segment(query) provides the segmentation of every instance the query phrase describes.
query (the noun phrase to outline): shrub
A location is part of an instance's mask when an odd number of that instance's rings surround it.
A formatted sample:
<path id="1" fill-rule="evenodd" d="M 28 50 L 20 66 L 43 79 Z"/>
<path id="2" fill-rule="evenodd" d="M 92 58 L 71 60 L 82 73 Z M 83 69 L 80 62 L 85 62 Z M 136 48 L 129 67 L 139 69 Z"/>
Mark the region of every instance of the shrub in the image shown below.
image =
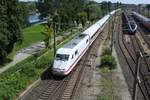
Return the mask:
<path id="1" fill-rule="evenodd" d="M 35 66 L 33 63 L 26 63 L 23 67 L 21 71 L 23 74 L 29 77 L 34 77 L 36 75 L 36 71 Z"/>
<path id="2" fill-rule="evenodd" d="M 52 60 L 53 60 L 52 53 L 51 51 L 47 51 L 47 52 L 41 55 L 38 55 L 37 58 L 33 57 L 31 57 L 28 59 L 17 64 L 16 65 L 5 72 L 0 74 L 0 100 L 2 99 L 3 100 L 11 100 L 16 96 L 17 96 L 18 93 L 24 89 L 25 89 L 25 87 L 35 80 L 43 71 L 43 69 L 50 67 L 47 65 L 51 64 Z M 37 67 L 38 66 L 40 67 Z"/>
<path id="3" fill-rule="evenodd" d="M 111 49 L 107 47 L 103 48 L 102 56 L 103 55 L 111 55 Z"/>
<path id="4" fill-rule="evenodd" d="M 115 68 L 117 63 L 116 62 L 115 58 L 113 56 L 109 55 L 105 55 L 101 57 L 101 65 L 104 66 L 109 66 L 110 69 L 114 69 Z"/>
<path id="5" fill-rule="evenodd" d="M 107 95 L 103 95 L 99 97 L 98 100 L 111 100 L 113 99 L 109 96 Z"/>
<path id="6" fill-rule="evenodd" d="M 53 58 L 54 57 L 50 54 L 46 54 L 48 55 L 45 55 L 41 57 L 34 62 L 36 68 L 45 68 L 51 64 L 52 64 Z"/>

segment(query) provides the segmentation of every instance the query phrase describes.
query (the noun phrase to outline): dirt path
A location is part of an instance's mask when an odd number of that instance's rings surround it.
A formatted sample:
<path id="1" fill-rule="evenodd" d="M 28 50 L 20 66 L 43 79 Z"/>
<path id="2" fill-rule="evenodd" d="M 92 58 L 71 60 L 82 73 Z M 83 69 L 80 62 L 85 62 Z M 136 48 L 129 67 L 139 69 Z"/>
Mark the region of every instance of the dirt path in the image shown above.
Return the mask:
<path id="1" fill-rule="evenodd" d="M 18 53 L 13 59 L 13 61 L 8 64 L 7 65 L 2 67 L 1 69 L 0 67 L 0 73 L 3 73 L 5 71 L 19 62 L 25 59 L 30 56 L 32 56 L 30 54 L 20 53 Z"/>
<path id="2" fill-rule="evenodd" d="M 38 52 L 44 48 L 45 48 L 44 43 L 42 42 L 39 42 L 35 43 L 28 47 L 19 51 L 18 52 L 18 53 L 14 56 L 13 61 L 6 65 L 0 68 L 0 73 L 2 73 L 11 67 L 20 62 L 24 60 L 33 54 L 37 53 Z"/>
<path id="3" fill-rule="evenodd" d="M 118 57 L 114 48 L 113 47 L 113 51 L 112 55 L 116 58 L 117 64 L 117 68 L 116 69 L 112 71 L 112 80 L 113 94 L 113 100 L 131 100 L 131 96 L 129 92 L 128 87 L 125 80 L 121 67 L 118 60 Z"/>
<path id="4" fill-rule="evenodd" d="M 13 61 L 6 65 L 0 68 L 0 73 L 2 73 L 11 67 L 12 67 L 16 64 L 24 60 L 30 56 L 32 56 L 32 55 L 37 53 L 43 49 L 44 47 L 45 49 L 45 43 L 43 42 L 37 42 L 35 43 L 34 43 L 29 46 L 25 48 L 20 50 L 21 51 L 17 51 L 19 52 L 14 56 Z M 56 41 L 62 40 L 62 36 L 60 36 L 56 38 Z"/>

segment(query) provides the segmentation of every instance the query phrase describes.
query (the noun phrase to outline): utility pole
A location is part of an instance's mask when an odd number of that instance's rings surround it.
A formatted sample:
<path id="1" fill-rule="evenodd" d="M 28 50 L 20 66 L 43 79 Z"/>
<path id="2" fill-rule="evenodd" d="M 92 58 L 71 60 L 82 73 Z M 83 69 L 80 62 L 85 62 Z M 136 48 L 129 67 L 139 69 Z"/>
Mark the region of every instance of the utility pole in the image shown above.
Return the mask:
<path id="1" fill-rule="evenodd" d="M 114 29 L 114 23 L 113 25 L 114 22 L 113 17 L 115 16 L 111 16 L 112 18 L 111 17 L 112 21 L 111 25 L 112 23 L 111 32 L 111 47 L 110 45 L 111 49 L 111 53 L 112 55 L 113 45 L 113 41 Z"/>
<path id="2" fill-rule="evenodd" d="M 53 38 L 54 42 L 54 56 L 55 58 L 56 50 L 56 23 L 54 21 L 54 40 Z"/>

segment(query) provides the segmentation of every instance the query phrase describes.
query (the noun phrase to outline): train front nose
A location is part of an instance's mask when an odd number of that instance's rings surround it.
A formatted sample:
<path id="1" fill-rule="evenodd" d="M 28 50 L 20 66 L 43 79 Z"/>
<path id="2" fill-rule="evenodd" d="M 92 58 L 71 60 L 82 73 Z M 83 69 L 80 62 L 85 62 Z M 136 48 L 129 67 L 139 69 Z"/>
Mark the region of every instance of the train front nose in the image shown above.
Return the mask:
<path id="1" fill-rule="evenodd" d="M 55 75 L 65 75 L 64 62 L 60 61 L 54 61 L 54 63 L 52 69 L 52 73 Z"/>

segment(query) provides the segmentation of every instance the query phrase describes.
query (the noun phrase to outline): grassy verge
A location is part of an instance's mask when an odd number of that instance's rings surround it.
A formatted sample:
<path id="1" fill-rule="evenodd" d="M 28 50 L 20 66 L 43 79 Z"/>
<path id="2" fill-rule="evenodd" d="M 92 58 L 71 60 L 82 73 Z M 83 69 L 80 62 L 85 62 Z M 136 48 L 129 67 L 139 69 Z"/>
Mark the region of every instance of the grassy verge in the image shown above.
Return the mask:
<path id="1" fill-rule="evenodd" d="M 102 87 L 101 92 L 101 96 L 98 97 L 98 100 L 113 100 L 112 97 L 112 84 L 111 75 L 111 71 L 108 67 L 104 67 L 100 69 L 100 71 L 102 76 L 101 81 L 101 89 Z"/>
<path id="2" fill-rule="evenodd" d="M 14 99 L 19 95 L 21 91 L 25 90 L 26 87 L 30 84 L 34 82 L 42 74 L 44 70 L 51 66 L 52 63 L 54 58 L 53 57 L 53 50 L 54 49 L 50 50 L 45 49 L 39 53 L 28 58 L 20 62 L 14 66 L 7 70 L 7 71 L 0 74 L 0 99 L 5 100 L 10 100 Z M 82 30 L 71 33 L 66 39 L 58 45 L 57 44 L 57 49 L 62 46 L 70 40 L 75 36 L 81 33 Z"/>
<path id="3" fill-rule="evenodd" d="M 109 45 L 110 47 L 110 42 L 112 37 L 111 36 L 111 29 L 109 29 L 109 31 L 107 35 L 106 39 L 103 44 L 102 52 L 101 57 L 101 64 L 99 69 L 102 77 L 101 78 L 101 93 L 99 97 L 98 96 L 98 100 L 113 100 L 113 90 L 112 85 L 113 87 L 112 76 L 112 69 L 115 69 L 116 67 L 117 62 L 116 62 L 115 58 L 111 55 L 111 51 Z"/>
<path id="4" fill-rule="evenodd" d="M 21 45 L 17 44 L 14 45 L 14 49 L 13 50 L 8 56 L 8 58 L 12 58 L 16 53 L 17 51 L 30 45 L 33 43 L 38 42 L 36 41 L 40 41 L 44 39 L 44 36 L 40 33 L 43 31 L 45 31 L 45 29 L 44 25 L 37 25 L 29 27 L 23 29 L 22 31 L 24 39 L 23 37 L 23 41 Z"/>
<path id="5" fill-rule="evenodd" d="M 19 92 L 24 90 L 26 87 L 26 86 L 30 84 L 40 76 L 44 69 L 48 67 L 52 62 L 53 58 L 52 53 L 52 51 L 48 50 L 45 51 L 47 52 L 42 55 L 36 55 L 32 56 L 25 60 L 17 64 L 5 72 L 1 74 L 0 75 L 0 98 L 3 100 L 11 100 L 15 98 L 15 96 L 17 96 Z"/>
<path id="6" fill-rule="evenodd" d="M 112 79 L 111 79 L 112 77 L 111 70 L 115 68 L 116 64 L 115 58 L 114 60 L 112 56 L 111 57 L 111 52 L 109 48 L 104 48 L 102 53 L 101 60 L 100 72 L 102 77 L 101 78 L 101 93 L 99 97 L 98 96 L 98 100 L 113 100 L 112 97 L 112 90 L 113 92 L 112 85 Z"/>

